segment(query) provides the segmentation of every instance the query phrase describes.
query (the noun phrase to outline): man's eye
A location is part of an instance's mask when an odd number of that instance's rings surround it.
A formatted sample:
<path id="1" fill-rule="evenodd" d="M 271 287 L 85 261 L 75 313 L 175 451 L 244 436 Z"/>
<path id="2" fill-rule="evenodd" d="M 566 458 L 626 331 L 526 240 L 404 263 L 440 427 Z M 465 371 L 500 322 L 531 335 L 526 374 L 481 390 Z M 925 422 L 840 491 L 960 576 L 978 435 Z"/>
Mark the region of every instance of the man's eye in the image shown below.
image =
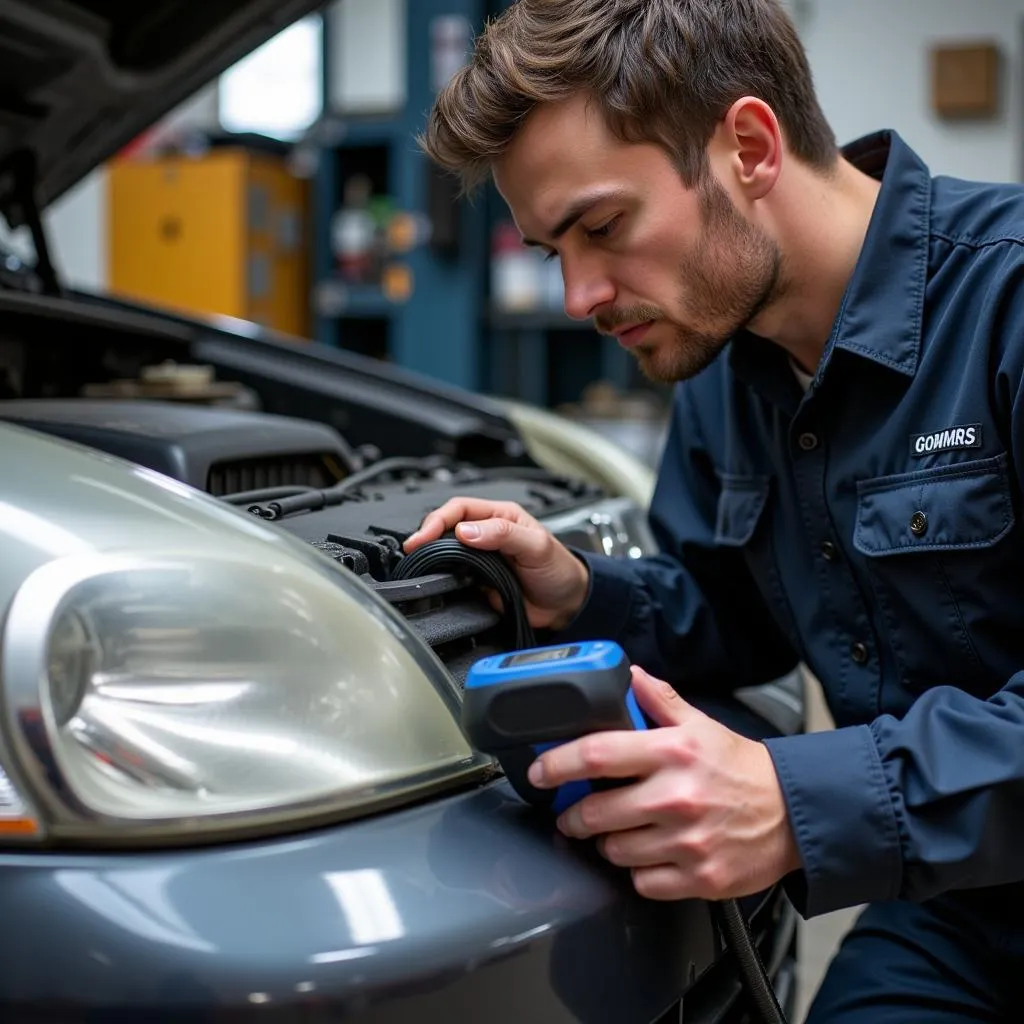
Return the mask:
<path id="1" fill-rule="evenodd" d="M 620 219 L 620 215 L 617 215 L 603 225 L 596 228 L 586 230 L 587 239 L 596 240 L 607 238 L 613 231 Z"/>

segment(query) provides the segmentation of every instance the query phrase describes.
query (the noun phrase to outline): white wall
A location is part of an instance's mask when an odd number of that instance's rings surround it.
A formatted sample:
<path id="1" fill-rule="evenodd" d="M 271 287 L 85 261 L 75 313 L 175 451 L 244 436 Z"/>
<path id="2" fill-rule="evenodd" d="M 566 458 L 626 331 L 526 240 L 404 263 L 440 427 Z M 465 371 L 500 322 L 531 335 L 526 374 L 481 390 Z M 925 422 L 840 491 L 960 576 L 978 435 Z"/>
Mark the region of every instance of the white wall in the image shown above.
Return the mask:
<path id="1" fill-rule="evenodd" d="M 106 179 L 104 171 L 100 169 L 94 172 L 62 197 L 48 211 L 45 219 L 52 249 L 52 257 L 61 280 L 69 286 L 89 290 L 101 290 L 107 285 L 107 222 Z"/>
<path id="2" fill-rule="evenodd" d="M 1021 27 L 1024 16 L 1024 0 L 789 0 L 807 49 L 821 101 L 841 143 L 883 127 L 897 130 L 931 166 L 932 172 L 986 180 L 1021 181 L 1022 124 Z M 1004 53 L 1003 110 L 999 118 L 975 123 L 956 124 L 942 120 L 931 110 L 928 47 L 939 41 L 998 41 Z"/>
<path id="3" fill-rule="evenodd" d="M 330 9 L 328 20 L 331 60 L 328 100 L 334 109 L 355 112 L 381 112 L 403 107 L 406 95 L 405 0 L 335 0 Z"/>

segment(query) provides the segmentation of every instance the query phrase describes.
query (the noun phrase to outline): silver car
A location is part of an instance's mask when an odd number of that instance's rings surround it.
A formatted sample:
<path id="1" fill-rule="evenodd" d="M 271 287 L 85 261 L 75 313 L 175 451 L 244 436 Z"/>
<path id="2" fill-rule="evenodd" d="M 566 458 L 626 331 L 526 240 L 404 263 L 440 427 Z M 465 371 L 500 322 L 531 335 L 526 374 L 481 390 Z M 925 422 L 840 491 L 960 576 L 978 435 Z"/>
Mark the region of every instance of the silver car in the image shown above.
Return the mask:
<path id="1" fill-rule="evenodd" d="M 213 74 L 316 5 L 311 0 L 119 5 L 0 0 L 0 47 L 12 71 L 0 148 L 0 211 L 33 230 L 38 260 L 25 266 L 9 256 L 0 275 L 0 1015 L 1 1021 L 148 1021 L 563 1022 L 747 1021 L 739 979 L 706 902 L 648 903 L 587 844 L 571 843 L 515 796 L 494 761 L 472 750 L 459 727 L 462 681 L 476 658 L 512 648 L 516 639 L 472 578 L 449 572 L 403 579 L 400 544 L 426 513 L 457 492 L 520 502 L 567 543 L 627 560 L 655 551 L 644 516 L 651 471 L 605 440 L 541 410 L 491 401 L 347 353 L 272 336 L 253 326 L 196 321 L 64 289 L 48 259 L 40 209 Z M 781 1003 L 793 1004 L 794 911 L 776 888 L 742 904 Z M 192 34 L 173 68 L 152 79 L 94 75 L 98 53 L 154 24 Z M 102 395 L 115 382 L 165 366 L 209 368 L 237 400 L 223 405 Z M 759 729 L 794 732 L 803 725 L 799 682 L 789 678 L 742 695 Z"/>

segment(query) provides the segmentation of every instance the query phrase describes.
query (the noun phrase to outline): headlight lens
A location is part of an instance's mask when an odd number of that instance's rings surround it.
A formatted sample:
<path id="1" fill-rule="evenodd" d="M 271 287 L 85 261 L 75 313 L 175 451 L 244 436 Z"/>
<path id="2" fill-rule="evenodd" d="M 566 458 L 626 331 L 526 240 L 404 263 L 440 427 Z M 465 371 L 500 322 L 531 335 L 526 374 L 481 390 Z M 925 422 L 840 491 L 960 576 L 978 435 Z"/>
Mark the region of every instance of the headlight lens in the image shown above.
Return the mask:
<path id="1" fill-rule="evenodd" d="M 342 570 L 297 558 L 259 566 L 228 558 L 130 558 L 89 555 L 53 562 L 34 573 L 18 591 L 5 626 L 2 669 L 8 745 L 15 755 L 8 767 L 17 788 L 40 811 L 49 834 L 84 838 L 160 836 L 266 827 L 321 811 L 326 815 L 372 809 L 480 768 L 456 723 L 454 690 L 442 667 L 389 608 Z"/>

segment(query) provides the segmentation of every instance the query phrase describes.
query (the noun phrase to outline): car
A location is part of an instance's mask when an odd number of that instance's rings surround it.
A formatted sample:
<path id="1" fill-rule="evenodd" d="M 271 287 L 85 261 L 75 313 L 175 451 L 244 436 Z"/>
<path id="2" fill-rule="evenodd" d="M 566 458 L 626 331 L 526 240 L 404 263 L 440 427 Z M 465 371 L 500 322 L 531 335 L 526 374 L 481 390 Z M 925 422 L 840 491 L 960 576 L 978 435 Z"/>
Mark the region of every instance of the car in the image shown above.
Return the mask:
<path id="1" fill-rule="evenodd" d="M 459 725 L 464 681 L 477 659 L 517 648 L 513 617 L 497 613 L 470 566 L 406 577 L 401 545 L 427 512 L 457 493 L 521 503 L 570 546 L 630 560 L 657 551 L 645 514 L 652 470 L 601 436 L 541 409 L 475 395 L 376 361 L 222 318 L 190 318 L 64 287 L 48 255 L 43 213 L 48 205 L 176 103 L 283 27 L 319 6 L 312 0 L 118 3 L 0 1 L 0 48 L 7 59 L 6 126 L 0 137 L 0 210 L 11 225 L 31 228 L 37 259 L 24 265 L 10 253 L 0 271 L 0 924 L 0 1019 L 75 1021 L 323 1020 L 378 1024 L 419 1019 L 454 1023 L 741 1021 L 756 1019 L 710 903 L 646 901 L 590 844 L 571 842 L 517 796 L 494 759 L 473 749 Z M 780 1003 L 791 1011 L 795 994 L 795 913 L 779 886 L 740 904 Z M 804 728 L 801 678 L 796 674 L 740 693 L 760 729 L 791 733 Z"/>

